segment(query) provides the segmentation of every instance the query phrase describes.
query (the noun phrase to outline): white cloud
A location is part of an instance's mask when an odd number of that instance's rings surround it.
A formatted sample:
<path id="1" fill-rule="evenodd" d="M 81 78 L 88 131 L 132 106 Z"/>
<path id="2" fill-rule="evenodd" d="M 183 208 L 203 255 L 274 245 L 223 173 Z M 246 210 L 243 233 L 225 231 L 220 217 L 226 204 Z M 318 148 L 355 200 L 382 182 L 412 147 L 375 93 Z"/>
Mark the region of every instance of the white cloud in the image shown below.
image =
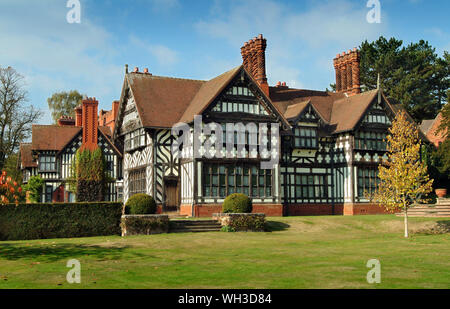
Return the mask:
<path id="1" fill-rule="evenodd" d="M 81 24 L 69 24 L 66 20 L 67 9 L 64 1 L 41 0 L 43 1 L 3 0 L 0 4 L 0 41 L 3 45 L 0 49 L 0 65 L 5 66 L 10 65 L 27 78 L 27 88 L 30 93 L 31 103 L 47 113 L 47 105 L 46 100 L 53 92 L 75 89 L 82 93 L 99 99 L 100 108 L 111 109 L 111 101 L 119 97 L 123 80 L 124 72 L 123 66 L 116 64 L 128 51 L 132 43 L 138 44 L 140 48 L 147 49 L 159 64 L 169 66 L 177 62 L 178 58 L 176 52 L 163 45 L 152 45 L 144 43 L 139 37 L 135 36 L 133 42 L 127 42 L 119 44 L 119 39 L 106 29 L 94 23 L 87 14 L 89 2 L 82 2 Z M 174 0 L 151 0 L 153 4 L 163 8 L 177 7 L 178 1 Z M 40 122 L 48 121 L 49 117 L 45 116 Z"/>
<path id="2" fill-rule="evenodd" d="M 198 32 L 213 38 L 226 39 L 235 49 L 240 48 L 244 42 L 261 33 L 268 39 L 266 58 L 269 81 L 272 85 L 278 81 L 284 81 L 301 87 L 306 86 L 311 87 L 321 84 L 324 89 L 332 80 L 332 58 L 338 53 L 357 46 L 365 39 L 371 40 L 377 38 L 387 26 L 387 17 L 383 15 L 381 24 L 369 24 L 366 20 L 366 15 L 368 11 L 364 2 L 354 2 L 347 0 L 313 1 L 303 5 L 304 9 L 300 11 L 294 11 L 289 5 L 270 0 L 248 0 L 244 2 L 233 1 L 225 6 L 222 1 L 216 0 L 211 10 L 211 16 L 196 23 L 195 27 Z M 312 81 L 306 72 L 313 70 L 323 70 L 325 66 L 323 59 L 328 59 L 328 71 L 324 71 L 325 75 L 330 76 L 329 82 L 317 81 Z M 315 57 L 321 60 L 314 62 L 309 61 Z"/>
<path id="3" fill-rule="evenodd" d="M 159 65 L 164 66 L 171 66 L 177 63 L 178 59 L 177 52 L 173 50 L 166 46 L 158 44 L 150 44 L 144 41 L 133 35 L 131 35 L 129 39 L 130 43 L 131 44 L 140 49 L 144 52 L 148 52 L 155 57 Z"/>

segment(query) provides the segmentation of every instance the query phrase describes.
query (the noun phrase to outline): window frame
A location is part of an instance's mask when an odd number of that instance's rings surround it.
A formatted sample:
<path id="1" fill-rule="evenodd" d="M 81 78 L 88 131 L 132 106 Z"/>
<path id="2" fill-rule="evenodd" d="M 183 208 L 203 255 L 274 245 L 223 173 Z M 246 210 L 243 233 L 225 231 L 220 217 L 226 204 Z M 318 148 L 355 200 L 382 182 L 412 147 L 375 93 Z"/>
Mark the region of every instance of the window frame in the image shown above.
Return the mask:
<path id="1" fill-rule="evenodd" d="M 224 198 L 233 193 L 242 193 L 253 198 L 273 198 L 274 191 L 273 180 L 273 172 L 269 169 L 260 169 L 254 164 L 238 163 L 240 164 L 231 163 L 227 164 L 213 163 L 203 163 L 202 174 L 202 193 L 205 198 Z"/>
<path id="2" fill-rule="evenodd" d="M 319 140 L 318 133 L 318 128 L 315 126 L 305 126 L 299 125 L 294 128 L 293 148 L 298 149 L 318 149 Z"/>
<path id="3" fill-rule="evenodd" d="M 56 172 L 57 170 L 56 157 L 55 155 L 47 154 L 43 154 L 39 155 L 39 161 L 38 168 L 39 172 Z M 50 161 L 47 161 L 47 159 L 50 159 Z M 44 166 L 45 168 L 43 169 L 42 167 Z M 47 166 L 51 168 L 46 168 Z"/>

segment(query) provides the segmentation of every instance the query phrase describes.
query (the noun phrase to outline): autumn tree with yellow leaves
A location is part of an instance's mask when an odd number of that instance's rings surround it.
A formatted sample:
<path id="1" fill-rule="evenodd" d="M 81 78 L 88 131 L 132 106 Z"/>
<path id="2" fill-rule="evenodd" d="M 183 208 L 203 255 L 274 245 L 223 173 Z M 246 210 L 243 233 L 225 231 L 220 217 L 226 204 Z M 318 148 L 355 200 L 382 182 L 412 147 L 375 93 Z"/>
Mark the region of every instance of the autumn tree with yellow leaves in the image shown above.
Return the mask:
<path id="1" fill-rule="evenodd" d="M 421 160 L 420 155 L 421 144 L 417 127 L 410 121 L 408 121 L 406 113 L 402 110 L 396 116 L 389 131 L 387 138 L 387 152 L 388 160 L 384 164 L 379 166 L 379 172 L 380 184 L 374 196 L 376 201 L 389 210 L 401 209 L 404 213 L 404 236 L 408 238 L 408 210 L 413 204 L 425 201 L 425 195 L 431 192 L 433 180 L 429 178 L 426 166 Z"/>

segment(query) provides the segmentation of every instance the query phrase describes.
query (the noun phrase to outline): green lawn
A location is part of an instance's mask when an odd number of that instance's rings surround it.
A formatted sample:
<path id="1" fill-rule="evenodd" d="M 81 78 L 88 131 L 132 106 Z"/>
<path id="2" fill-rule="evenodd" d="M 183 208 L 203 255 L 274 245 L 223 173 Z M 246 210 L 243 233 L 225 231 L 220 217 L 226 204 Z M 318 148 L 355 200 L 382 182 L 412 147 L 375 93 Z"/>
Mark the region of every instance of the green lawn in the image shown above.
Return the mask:
<path id="1" fill-rule="evenodd" d="M 272 232 L 258 233 L 233 233 L 219 232 L 153 235 L 122 238 L 118 236 L 69 239 L 0 242 L 0 288 L 450 288 L 450 233 L 432 234 L 422 232 L 435 225 L 445 231 L 450 229 L 450 218 L 410 218 L 411 238 L 403 238 L 403 223 L 401 218 L 391 215 L 345 217 L 337 216 L 268 218 Z M 70 284 L 66 282 L 67 260 L 76 258 L 81 262 L 81 284 Z M 372 257 L 381 261 L 381 284 L 367 284 L 366 275 L 369 270 L 365 265 Z"/>

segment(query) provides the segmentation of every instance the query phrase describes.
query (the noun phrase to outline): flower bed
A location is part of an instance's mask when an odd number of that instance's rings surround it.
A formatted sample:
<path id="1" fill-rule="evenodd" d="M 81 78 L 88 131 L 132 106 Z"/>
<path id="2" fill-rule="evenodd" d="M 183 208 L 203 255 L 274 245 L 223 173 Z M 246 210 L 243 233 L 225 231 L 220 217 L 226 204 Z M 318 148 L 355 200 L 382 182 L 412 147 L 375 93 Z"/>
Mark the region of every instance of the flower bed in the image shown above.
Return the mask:
<path id="1" fill-rule="evenodd" d="M 164 233 L 168 233 L 169 229 L 169 219 L 168 215 L 122 215 L 121 222 L 122 236 L 139 235 L 147 235 Z"/>
<path id="2" fill-rule="evenodd" d="M 221 223 L 222 227 L 226 227 L 234 231 L 252 231 L 259 232 L 264 231 L 265 227 L 265 214 L 261 213 L 214 213 L 212 217 L 213 219 L 218 221 Z"/>

